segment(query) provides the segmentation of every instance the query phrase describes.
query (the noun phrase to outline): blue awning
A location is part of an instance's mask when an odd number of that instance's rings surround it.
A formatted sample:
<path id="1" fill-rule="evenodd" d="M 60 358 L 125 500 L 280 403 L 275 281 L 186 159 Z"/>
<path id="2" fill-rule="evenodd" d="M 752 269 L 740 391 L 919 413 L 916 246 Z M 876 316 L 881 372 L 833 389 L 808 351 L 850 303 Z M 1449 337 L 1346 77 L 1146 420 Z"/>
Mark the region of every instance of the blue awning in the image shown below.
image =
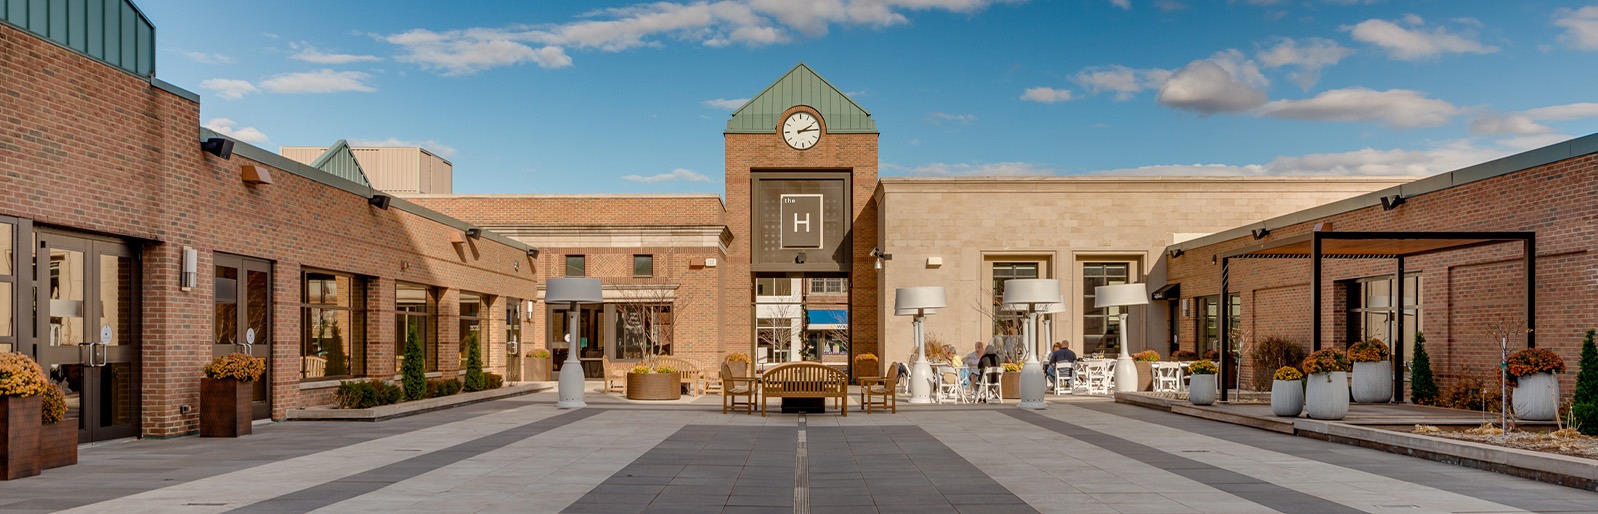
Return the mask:
<path id="1" fill-rule="evenodd" d="M 808 311 L 808 323 L 810 329 L 842 329 L 847 328 L 848 320 L 848 311 L 843 309 L 827 310 L 813 309 Z"/>

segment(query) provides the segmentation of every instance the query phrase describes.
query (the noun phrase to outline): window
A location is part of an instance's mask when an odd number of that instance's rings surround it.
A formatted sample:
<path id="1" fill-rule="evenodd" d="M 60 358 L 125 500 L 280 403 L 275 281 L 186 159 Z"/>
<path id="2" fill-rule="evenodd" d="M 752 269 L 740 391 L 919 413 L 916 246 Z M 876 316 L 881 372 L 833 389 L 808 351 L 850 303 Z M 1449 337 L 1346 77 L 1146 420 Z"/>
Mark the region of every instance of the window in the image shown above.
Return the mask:
<path id="1" fill-rule="evenodd" d="M 1394 339 L 1391 333 L 1395 327 L 1394 315 L 1397 310 L 1392 300 L 1395 286 L 1392 276 L 1378 278 L 1362 279 L 1348 283 L 1349 304 L 1347 311 L 1347 339 L 1348 343 L 1371 338 L 1378 338 L 1388 343 L 1391 350 Z M 1413 356 L 1414 334 L 1422 330 L 1422 290 L 1424 284 L 1419 273 L 1406 273 L 1404 286 L 1403 317 L 1404 333 L 1402 337 L 1406 362 Z"/>
<path id="2" fill-rule="evenodd" d="M 758 318 L 757 323 L 757 360 L 763 358 L 766 362 L 777 363 L 790 361 L 794 341 L 794 328 L 797 320 L 790 318 Z"/>
<path id="3" fill-rule="evenodd" d="M 566 269 L 565 276 L 570 277 L 582 277 L 586 276 L 586 262 L 585 255 L 566 255 Z"/>
<path id="4" fill-rule="evenodd" d="M 652 355 L 672 355 L 673 317 L 672 306 L 668 304 L 625 303 L 616 305 L 616 328 L 617 340 L 612 359 L 642 359 Z"/>
<path id="5" fill-rule="evenodd" d="M 633 256 L 633 276 L 640 278 L 652 277 L 654 273 L 653 255 L 640 254 Z"/>
<path id="6" fill-rule="evenodd" d="M 521 335 L 522 313 L 525 308 L 525 302 L 520 299 L 512 298 L 505 301 L 506 339 L 507 342 L 521 342 Z"/>
<path id="7" fill-rule="evenodd" d="M 306 271 L 303 275 L 302 380 L 314 380 L 326 378 L 362 376 L 366 374 L 365 358 L 366 354 L 365 321 L 366 282 L 363 277 L 320 271 Z"/>
<path id="8" fill-rule="evenodd" d="M 460 295 L 459 312 L 459 369 L 464 369 L 466 365 L 468 348 L 467 342 L 469 338 L 475 338 L 485 367 L 489 366 L 489 353 L 487 348 L 486 333 L 482 330 L 484 318 L 487 313 L 488 302 L 485 296 L 474 292 L 462 291 Z"/>
<path id="9" fill-rule="evenodd" d="M 0 222 L 0 353 L 10 352 L 14 350 L 17 345 L 17 335 L 14 328 L 15 311 L 13 304 L 16 278 L 15 273 L 16 263 L 12 262 L 17 257 L 13 250 L 14 225 L 8 222 Z"/>
<path id="10" fill-rule="evenodd" d="M 759 277 L 755 279 L 757 296 L 792 296 L 792 279 L 785 277 Z"/>
<path id="11" fill-rule="evenodd" d="M 1211 295 L 1195 299 L 1198 305 L 1196 350 L 1203 358 L 1211 358 L 1207 353 L 1211 351 L 1218 351 L 1221 347 L 1222 335 L 1220 331 L 1220 317 L 1219 295 Z M 1229 298 L 1229 326 L 1235 329 L 1241 325 L 1241 298 L 1239 293 L 1230 293 Z"/>
<path id="12" fill-rule="evenodd" d="M 847 278 L 843 277 L 823 277 L 809 279 L 811 294 L 840 294 L 847 293 Z"/>
<path id="13" fill-rule="evenodd" d="M 1083 264 L 1082 275 L 1082 304 L 1083 348 L 1086 353 L 1113 353 L 1119 351 L 1119 314 L 1126 311 L 1127 307 L 1095 308 L 1096 296 L 1096 288 L 1100 286 L 1130 284 L 1131 263 L 1123 262 L 1091 262 Z"/>
<path id="14" fill-rule="evenodd" d="M 993 314 L 993 334 L 1015 336 L 1020 334 L 1021 315 L 1005 311 L 1001 303 L 1004 291 L 1004 282 L 1013 279 L 1039 279 L 1039 262 L 994 262 L 992 270 L 992 291 L 993 297 L 991 306 Z"/>
<path id="15" fill-rule="evenodd" d="M 396 370 L 401 370 L 408 336 L 413 332 L 422 344 L 426 371 L 434 371 L 438 370 L 436 303 L 437 294 L 435 289 L 428 286 L 418 284 L 399 282 L 396 286 Z"/>

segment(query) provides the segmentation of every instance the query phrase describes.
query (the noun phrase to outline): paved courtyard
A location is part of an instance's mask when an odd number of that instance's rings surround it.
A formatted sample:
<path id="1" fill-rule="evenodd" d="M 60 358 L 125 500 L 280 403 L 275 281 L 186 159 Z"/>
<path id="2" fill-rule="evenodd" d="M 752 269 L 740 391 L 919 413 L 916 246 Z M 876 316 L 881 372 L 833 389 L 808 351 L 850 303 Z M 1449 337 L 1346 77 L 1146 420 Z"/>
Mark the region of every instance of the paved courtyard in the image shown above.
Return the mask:
<path id="1" fill-rule="evenodd" d="M 290 512 L 745 513 L 956 513 L 1063 512 L 1077 513 L 1252 512 L 1598 512 L 1598 494 L 1371 450 L 1301 438 L 1092 399 L 1070 398 L 1037 413 L 1004 406 L 917 406 L 892 414 L 770 415 L 719 414 L 719 397 L 659 405 L 636 404 L 590 394 L 590 408 L 570 411 L 554 409 L 555 393 L 547 392 L 377 423 L 293 422 L 256 426 L 256 434 L 236 440 L 189 438 L 116 442 L 82 449 L 78 466 L 46 471 L 41 477 L 0 483 L 0 512 Z"/>

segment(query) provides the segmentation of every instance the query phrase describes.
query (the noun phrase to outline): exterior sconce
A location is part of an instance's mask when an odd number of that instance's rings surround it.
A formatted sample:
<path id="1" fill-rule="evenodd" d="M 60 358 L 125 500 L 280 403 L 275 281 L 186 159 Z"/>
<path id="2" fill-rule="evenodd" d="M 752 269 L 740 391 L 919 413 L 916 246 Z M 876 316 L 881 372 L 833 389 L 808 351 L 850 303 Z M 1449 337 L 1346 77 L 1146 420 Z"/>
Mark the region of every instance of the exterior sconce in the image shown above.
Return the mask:
<path id="1" fill-rule="evenodd" d="M 482 233 L 482 229 L 478 227 L 473 227 L 465 229 L 465 235 L 473 239 L 477 239 L 481 237 Z"/>
<path id="2" fill-rule="evenodd" d="M 185 246 L 182 250 L 182 272 L 180 275 L 180 291 L 191 291 L 197 282 L 197 252 L 194 248 Z"/>
<path id="3" fill-rule="evenodd" d="M 243 181 L 248 184 L 260 184 L 271 185 L 273 181 L 269 173 L 266 169 L 252 165 L 243 165 L 241 168 L 241 177 Z"/>
<path id="4" fill-rule="evenodd" d="M 1168 256 L 1172 259 L 1180 257 L 1186 252 L 1180 248 L 1175 248 L 1168 251 Z"/>
<path id="5" fill-rule="evenodd" d="M 389 195 L 374 193 L 368 199 L 368 204 L 382 210 L 388 210 L 392 199 Z"/>
<path id="6" fill-rule="evenodd" d="M 884 253 L 880 248 L 875 248 L 870 252 L 870 256 L 875 258 L 874 269 L 879 270 L 883 270 L 883 261 L 892 259 L 892 255 Z"/>
<path id="7" fill-rule="evenodd" d="M 539 257 L 540 250 L 536 248 L 528 248 L 526 253 L 529 258 L 536 259 Z"/>
<path id="8" fill-rule="evenodd" d="M 1381 204 L 1384 211 L 1390 211 L 1405 203 L 1406 203 L 1406 198 L 1399 194 L 1395 194 L 1381 197 Z"/>
<path id="9" fill-rule="evenodd" d="M 223 159 L 230 159 L 235 142 L 225 138 L 209 138 L 201 143 L 201 149 L 206 152 Z"/>
<path id="10" fill-rule="evenodd" d="M 1257 240 L 1266 237 L 1271 231 L 1267 228 L 1262 227 L 1260 228 L 1254 229 L 1251 231 L 1253 238 Z"/>
<path id="11" fill-rule="evenodd" d="M 460 232 L 451 232 L 450 241 L 453 244 L 462 244 L 466 243 L 465 233 Z"/>

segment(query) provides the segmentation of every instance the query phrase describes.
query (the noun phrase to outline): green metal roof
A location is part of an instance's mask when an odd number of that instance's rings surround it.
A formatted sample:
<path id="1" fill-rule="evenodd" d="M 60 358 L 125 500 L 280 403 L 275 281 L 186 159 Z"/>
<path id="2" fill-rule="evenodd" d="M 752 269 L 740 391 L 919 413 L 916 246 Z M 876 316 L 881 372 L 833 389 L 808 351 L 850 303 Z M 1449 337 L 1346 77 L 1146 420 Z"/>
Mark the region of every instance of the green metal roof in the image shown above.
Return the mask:
<path id="1" fill-rule="evenodd" d="M 0 20 L 45 39 L 142 77 L 153 77 L 155 73 L 155 31 L 153 25 L 130 0 L 0 0 Z"/>
<path id="2" fill-rule="evenodd" d="M 360 165 L 354 156 L 351 149 L 346 140 L 340 139 L 320 156 L 310 164 L 310 166 L 339 177 L 369 187 L 370 183 Z"/>
<path id="3" fill-rule="evenodd" d="M 799 64 L 733 113 L 724 133 L 775 133 L 780 122 L 779 117 L 791 107 L 802 105 L 816 109 L 821 114 L 828 133 L 877 133 L 874 120 L 870 118 L 870 113 L 803 63 Z"/>

